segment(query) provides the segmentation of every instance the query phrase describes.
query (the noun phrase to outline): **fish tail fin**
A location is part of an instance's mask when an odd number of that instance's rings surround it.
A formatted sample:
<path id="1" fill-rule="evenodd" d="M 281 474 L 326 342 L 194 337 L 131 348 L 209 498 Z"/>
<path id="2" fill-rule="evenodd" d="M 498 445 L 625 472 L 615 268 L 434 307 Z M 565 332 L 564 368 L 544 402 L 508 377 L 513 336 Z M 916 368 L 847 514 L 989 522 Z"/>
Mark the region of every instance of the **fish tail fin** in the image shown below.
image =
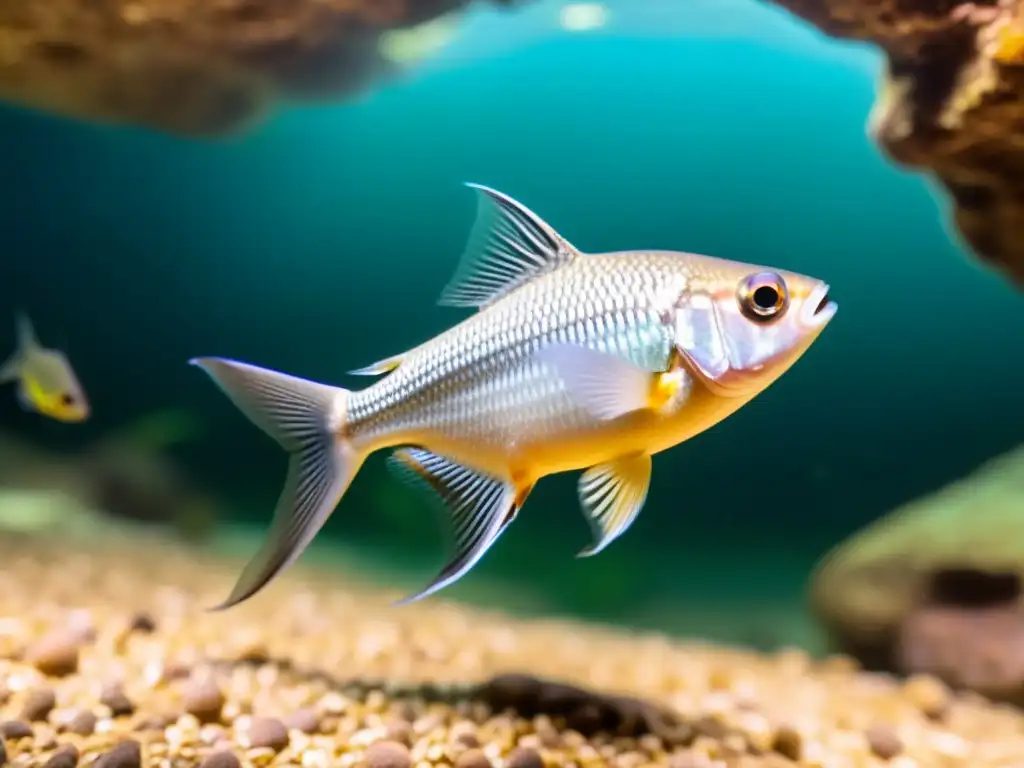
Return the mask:
<path id="1" fill-rule="evenodd" d="M 5 383 L 16 380 L 19 376 L 25 356 L 31 350 L 39 345 L 31 323 L 26 313 L 18 311 L 15 316 L 16 334 L 16 347 L 14 352 L 0 367 L 0 383 Z"/>
<path id="2" fill-rule="evenodd" d="M 0 365 L 0 384 L 8 383 L 19 378 L 22 365 L 22 355 L 20 350 L 16 350 L 13 354 Z"/>
<path id="3" fill-rule="evenodd" d="M 246 416 L 281 445 L 289 454 L 286 482 L 277 504 L 269 533 L 262 547 L 245 568 L 227 599 L 208 610 L 222 610 L 236 605 L 253 596 L 299 558 L 331 514 L 367 456 L 346 437 L 350 391 L 240 362 L 219 358 L 195 358 L 189 362 L 203 369 Z"/>

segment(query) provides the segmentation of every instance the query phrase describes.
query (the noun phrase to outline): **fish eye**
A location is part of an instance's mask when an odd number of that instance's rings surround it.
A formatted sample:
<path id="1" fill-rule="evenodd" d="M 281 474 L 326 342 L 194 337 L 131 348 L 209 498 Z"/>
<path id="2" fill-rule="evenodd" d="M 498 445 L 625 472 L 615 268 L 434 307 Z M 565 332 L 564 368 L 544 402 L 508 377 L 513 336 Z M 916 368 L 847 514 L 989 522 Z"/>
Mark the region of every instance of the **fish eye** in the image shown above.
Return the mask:
<path id="1" fill-rule="evenodd" d="M 76 404 L 76 400 L 74 396 L 68 393 L 64 393 L 61 397 L 60 401 L 62 405 L 68 407 L 72 406 Z"/>
<path id="2" fill-rule="evenodd" d="M 772 272 L 761 272 L 749 276 L 742 281 L 738 289 L 738 298 L 741 310 L 747 318 L 760 322 L 770 321 L 778 318 L 784 313 L 789 303 L 788 290 L 782 276 Z"/>

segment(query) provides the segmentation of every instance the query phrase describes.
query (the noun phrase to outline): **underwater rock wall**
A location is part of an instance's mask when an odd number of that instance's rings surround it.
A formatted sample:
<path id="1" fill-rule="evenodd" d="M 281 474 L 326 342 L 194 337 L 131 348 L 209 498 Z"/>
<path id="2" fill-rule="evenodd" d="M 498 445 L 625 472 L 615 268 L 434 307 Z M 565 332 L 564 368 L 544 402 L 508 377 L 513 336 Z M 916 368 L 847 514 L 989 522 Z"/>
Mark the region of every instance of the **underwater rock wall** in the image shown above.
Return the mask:
<path id="1" fill-rule="evenodd" d="M 342 96 L 358 91 L 387 69 L 377 46 L 383 32 L 423 22 L 466 5 L 468 0 L 67 0 L 4 0 L 0 5 L 0 99 L 80 119 L 141 125 L 186 135 L 208 137 L 238 130 L 271 106 L 276 99 Z M 509 5 L 511 0 L 494 0 L 500 5 Z"/>
<path id="2" fill-rule="evenodd" d="M 885 52 L 888 62 L 868 129 L 895 162 L 933 173 L 953 196 L 955 223 L 973 250 L 986 262 L 1002 272 L 1024 291 L 1024 98 L 1024 4 L 1018 0 L 979 0 L 975 3 L 944 0 L 772 0 L 835 37 L 874 42 Z"/>

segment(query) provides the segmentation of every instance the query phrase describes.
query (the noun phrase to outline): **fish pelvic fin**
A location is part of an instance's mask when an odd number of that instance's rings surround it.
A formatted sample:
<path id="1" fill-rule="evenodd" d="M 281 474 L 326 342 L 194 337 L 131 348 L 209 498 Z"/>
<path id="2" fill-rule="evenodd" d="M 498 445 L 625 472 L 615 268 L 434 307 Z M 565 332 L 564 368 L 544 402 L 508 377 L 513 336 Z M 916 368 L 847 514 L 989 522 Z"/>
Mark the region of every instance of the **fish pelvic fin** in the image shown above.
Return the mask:
<path id="1" fill-rule="evenodd" d="M 520 203 L 501 192 L 479 184 L 467 183 L 477 194 L 477 214 L 464 251 L 454 274 L 437 302 L 442 306 L 483 308 L 522 285 L 571 262 L 579 256 L 579 251 L 537 215 Z"/>
<path id="2" fill-rule="evenodd" d="M 589 524 L 594 539 L 592 544 L 578 553 L 577 557 L 587 557 L 599 553 L 626 531 L 635 520 L 644 505 L 649 488 L 653 461 L 648 453 L 635 453 L 592 467 L 581 475 L 578 487 L 583 513 Z"/>
<path id="3" fill-rule="evenodd" d="M 513 483 L 475 471 L 441 456 L 419 448 L 405 448 L 394 452 L 387 464 L 399 479 L 429 490 L 441 503 L 445 515 L 452 523 L 446 527 L 448 556 L 444 567 L 423 590 L 397 601 L 395 605 L 405 605 L 426 597 L 455 582 L 475 566 L 515 517 L 529 493 L 530 488 L 518 489 Z"/>
<path id="4" fill-rule="evenodd" d="M 678 406 L 687 380 L 675 371 L 656 371 L 638 365 L 618 355 L 576 344 L 556 342 L 537 349 L 535 358 L 548 367 L 561 379 L 573 400 L 598 420 L 613 420 L 632 412 L 643 410 L 661 411 Z"/>
<path id="5" fill-rule="evenodd" d="M 349 391 L 236 361 L 207 357 L 189 361 L 204 370 L 246 416 L 281 445 L 290 454 L 284 488 L 279 498 L 268 535 L 261 549 L 246 566 L 227 599 L 207 610 L 218 611 L 234 606 L 253 596 L 298 559 L 314 538 L 335 508 L 366 458 L 345 436 Z"/>

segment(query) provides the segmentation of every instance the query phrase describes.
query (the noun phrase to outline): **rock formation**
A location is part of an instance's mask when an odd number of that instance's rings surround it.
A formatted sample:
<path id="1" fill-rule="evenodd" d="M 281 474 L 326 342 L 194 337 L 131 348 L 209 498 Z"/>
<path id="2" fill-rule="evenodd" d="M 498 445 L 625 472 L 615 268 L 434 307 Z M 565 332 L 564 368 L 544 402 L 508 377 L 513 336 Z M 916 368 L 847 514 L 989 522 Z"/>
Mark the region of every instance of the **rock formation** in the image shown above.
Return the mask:
<path id="1" fill-rule="evenodd" d="M 0 5 L 0 99 L 64 115 L 97 121 L 142 125 L 185 135 L 208 137 L 238 130 L 277 100 L 347 95 L 359 90 L 387 67 L 377 45 L 384 32 L 424 22 L 466 5 L 469 0 L 45 0 L 4 0 Z M 491 0 L 505 6 L 511 0 Z"/>
<path id="2" fill-rule="evenodd" d="M 772 0 L 834 37 L 874 42 L 886 53 L 888 64 L 869 125 L 871 133 L 895 162 L 932 173 L 953 196 L 955 224 L 975 252 L 1024 291 L 1024 44 L 1024 3 L 1019 0 L 980 0 L 972 3 L 953 0 Z"/>
<path id="3" fill-rule="evenodd" d="M 4 0 L 0 5 L 0 99 L 82 119 L 147 126 L 195 137 L 209 137 L 239 130 L 280 100 L 346 96 L 358 91 L 389 69 L 381 50 L 382 35 L 456 11 L 470 0 L 46 0 Z M 933 173 L 953 195 L 956 225 L 977 254 L 1024 290 L 1024 0 L 772 0 L 836 37 L 872 41 L 885 50 L 889 64 L 870 125 L 872 133 L 894 161 Z M 511 6 L 520 0 L 489 0 L 496 5 Z"/>
<path id="4" fill-rule="evenodd" d="M 898 510 L 857 534 L 826 557 L 811 581 L 811 607 L 827 628 L 835 646 L 854 655 L 868 665 L 905 674 L 928 673 L 995 698 L 1024 703 L 1024 443 L 1014 451 L 987 463 L 968 477 Z"/>

